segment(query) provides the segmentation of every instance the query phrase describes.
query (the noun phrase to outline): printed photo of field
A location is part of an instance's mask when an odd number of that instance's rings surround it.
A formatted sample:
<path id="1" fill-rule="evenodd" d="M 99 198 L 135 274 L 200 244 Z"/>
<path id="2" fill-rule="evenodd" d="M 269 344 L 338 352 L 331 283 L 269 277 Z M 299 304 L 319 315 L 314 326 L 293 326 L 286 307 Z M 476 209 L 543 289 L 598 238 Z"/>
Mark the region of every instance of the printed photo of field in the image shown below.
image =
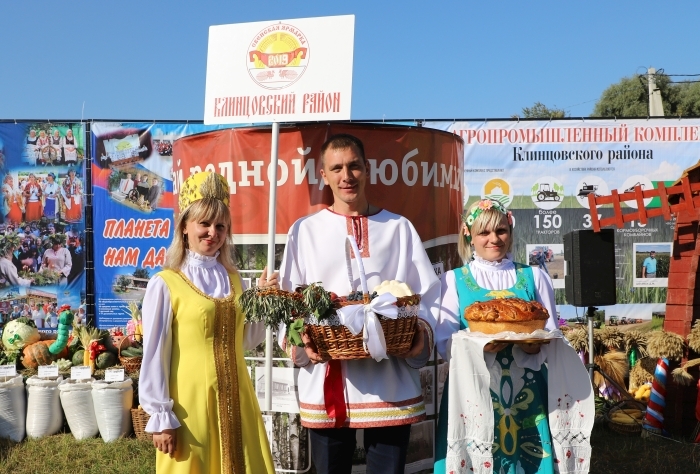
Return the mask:
<path id="1" fill-rule="evenodd" d="M 526 249 L 528 260 L 528 264 L 532 267 L 538 268 L 548 274 L 552 280 L 554 288 L 564 288 L 565 267 L 564 252 L 563 244 L 527 244 Z"/>
<path id="2" fill-rule="evenodd" d="M 648 244 L 635 244 L 634 252 L 635 258 L 635 278 L 644 278 L 643 273 L 644 263 L 647 259 L 652 257 L 652 252 L 654 252 L 654 258 L 656 261 L 656 278 L 668 278 L 671 255 L 671 243 L 656 243 Z"/>
<path id="3" fill-rule="evenodd" d="M 635 276 L 633 286 L 637 288 L 642 287 L 667 287 L 671 255 L 671 243 L 663 242 L 659 243 L 635 243 L 633 247 L 634 251 L 634 266 Z"/>

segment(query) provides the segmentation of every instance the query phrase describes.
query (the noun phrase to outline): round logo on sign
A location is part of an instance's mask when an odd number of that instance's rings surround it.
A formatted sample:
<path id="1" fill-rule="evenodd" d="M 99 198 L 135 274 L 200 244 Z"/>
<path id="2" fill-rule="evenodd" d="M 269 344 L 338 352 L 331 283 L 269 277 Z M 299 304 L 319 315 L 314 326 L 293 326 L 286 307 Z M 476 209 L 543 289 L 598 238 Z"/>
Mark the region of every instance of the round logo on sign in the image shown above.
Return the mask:
<path id="1" fill-rule="evenodd" d="M 648 191 L 654 189 L 653 184 L 650 179 L 642 175 L 634 175 L 627 178 L 623 183 L 621 187 L 618 191 L 621 195 L 622 193 L 635 192 L 635 187 L 641 187 L 642 191 Z M 628 200 L 624 203 L 631 208 L 638 209 L 637 200 Z M 643 199 L 644 206 L 649 205 L 653 198 L 650 197 Z"/>
<path id="2" fill-rule="evenodd" d="M 482 199 L 489 199 L 497 201 L 507 208 L 510 205 L 513 199 L 512 187 L 506 180 L 499 178 L 494 178 L 487 181 L 482 188 Z"/>
<path id="3" fill-rule="evenodd" d="M 550 176 L 538 178 L 531 188 L 530 195 L 534 204 L 541 209 L 550 210 L 557 207 L 563 202 L 564 196 L 564 187 L 558 179 Z"/>
<path id="4" fill-rule="evenodd" d="M 588 196 L 589 194 L 600 195 L 609 195 L 610 193 L 607 183 L 600 177 L 592 175 L 588 175 L 581 179 L 574 190 L 574 195 L 581 206 L 590 210 Z M 601 207 L 599 205 L 595 207 Z"/>
<path id="5" fill-rule="evenodd" d="M 249 74 L 253 81 L 262 87 L 268 89 L 280 89 L 290 86 L 300 79 L 308 65 L 310 51 L 308 41 L 303 33 L 294 26 L 282 23 L 267 26 L 256 35 L 248 48 L 247 63 Z"/>

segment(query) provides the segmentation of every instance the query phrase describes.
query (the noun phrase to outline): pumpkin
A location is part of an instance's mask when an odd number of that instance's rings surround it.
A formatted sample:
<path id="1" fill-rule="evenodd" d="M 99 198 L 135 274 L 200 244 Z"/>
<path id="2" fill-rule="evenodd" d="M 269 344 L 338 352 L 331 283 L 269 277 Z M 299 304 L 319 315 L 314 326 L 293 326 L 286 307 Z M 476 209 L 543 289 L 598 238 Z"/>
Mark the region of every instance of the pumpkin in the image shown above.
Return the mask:
<path id="1" fill-rule="evenodd" d="M 46 341 L 40 341 L 25 347 L 23 352 L 23 356 L 21 361 L 24 367 L 29 368 L 36 368 L 41 365 L 50 365 L 55 360 L 66 357 L 69 353 L 65 347 L 59 354 L 54 355 L 49 352 L 49 347 L 55 341 L 48 340 Z"/>

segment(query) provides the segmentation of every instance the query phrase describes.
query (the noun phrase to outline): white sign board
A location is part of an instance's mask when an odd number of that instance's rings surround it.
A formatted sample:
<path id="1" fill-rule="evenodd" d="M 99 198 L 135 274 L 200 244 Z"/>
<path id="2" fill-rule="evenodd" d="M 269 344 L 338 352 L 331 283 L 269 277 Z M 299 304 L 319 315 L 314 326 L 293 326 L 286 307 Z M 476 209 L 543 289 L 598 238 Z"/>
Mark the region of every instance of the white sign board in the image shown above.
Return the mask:
<path id="1" fill-rule="evenodd" d="M 47 366 L 38 366 L 38 378 L 53 378 L 58 377 L 58 365 L 49 365 Z"/>
<path id="2" fill-rule="evenodd" d="M 0 377 L 15 377 L 17 374 L 15 365 L 1 365 L 0 368 Z"/>
<path id="3" fill-rule="evenodd" d="M 125 373 L 123 368 L 110 368 L 105 371 L 105 375 L 104 380 L 107 382 L 120 382 L 124 381 L 125 377 Z"/>
<path id="4" fill-rule="evenodd" d="M 211 26 L 209 31 L 204 120 L 205 125 L 265 122 L 296 122 L 326 120 L 350 120 L 354 34 L 354 15 L 337 16 Z"/>
<path id="5" fill-rule="evenodd" d="M 92 378 L 92 372 L 90 366 L 76 366 L 71 368 L 71 379 L 76 380 L 88 380 Z"/>

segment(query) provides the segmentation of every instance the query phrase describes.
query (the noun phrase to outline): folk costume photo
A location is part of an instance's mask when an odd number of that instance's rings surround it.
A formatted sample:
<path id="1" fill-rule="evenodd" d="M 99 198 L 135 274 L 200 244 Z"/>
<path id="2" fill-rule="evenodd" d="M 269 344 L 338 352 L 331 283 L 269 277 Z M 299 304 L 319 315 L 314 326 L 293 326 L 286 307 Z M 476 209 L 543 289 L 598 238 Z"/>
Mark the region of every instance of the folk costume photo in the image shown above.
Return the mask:
<path id="1" fill-rule="evenodd" d="M 76 173 L 74 169 L 70 169 L 62 182 L 61 189 L 61 194 L 65 210 L 65 219 L 69 222 L 79 222 L 82 218 L 82 202 L 83 190 L 81 181 L 76 177 Z"/>
<path id="2" fill-rule="evenodd" d="M 562 337 L 558 329 L 554 291 L 549 276 L 542 270 L 511 261 L 510 252 L 513 241 L 513 223 L 511 215 L 499 202 L 486 199 L 473 204 L 464 215 L 458 246 L 461 257 L 468 263 L 443 275 L 441 312 L 436 332 L 436 345 L 442 357 L 450 363 L 449 377 L 445 384 L 439 416 L 436 452 L 435 473 L 462 472 L 517 474 L 568 472 L 587 473 L 590 459 L 590 435 L 594 417 L 593 394 L 588 373 L 575 352 Z M 485 302 L 536 309 L 548 336 L 547 343 L 493 343 L 488 335 L 470 332 L 467 310 Z M 502 324 L 495 321 L 486 324 Z"/>
<path id="3" fill-rule="evenodd" d="M 397 280 L 408 284 L 414 294 L 420 294 L 419 331 L 414 339 L 412 349 L 401 357 L 388 356 L 378 362 L 372 358 L 350 360 L 323 360 L 307 334 L 301 335 L 306 347 L 291 347 L 294 364 L 301 367 L 298 379 L 301 423 L 310 430 L 312 461 L 318 474 L 351 473 L 355 443 L 355 428 L 364 428 L 364 443 L 367 456 L 367 473 L 403 473 L 411 424 L 426 418 L 418 370 L 429 360 L 432 344 L 432 334 L 438 312 L 440 285 L 417 232 L 406 218 L 371 205 L 365 195 L 365 186 L 368 181 L 368 167 L 361 140 L 349 135 L 335 135 L 321 147 L 322 177 L 333 193 L 333 205 L 314 214 L 300 219 L 290 228 L 280 271 L 281 287 L 291 292 L 299 285 L 320 282 L 326 290 L 344 296 L 361 288 L 358 266 L 346 262 L 346 245 L 350 235 L 356 243 L 364 265 L 369 291 L 386 280 Z"/>
<path id="4" fill-rule="evenodd" d="M 153 441 L 157 449 L 156 470 L 163 474 L 208 473 L 213 474 L 246 473 L 274 473 L 274 465 L 260 410 L 244 359 L 244 350 L 254 349 L 265 337 L 264 323 L 248 323 L 237 302 L 242 290 L 242 282 L 234 263 L 229 204 L 230 194 L 226 179 L 216 173 L 202 172 L 191 176 L 183 183 L 179 197 L 180 213 L 176 221 L 174 239 L 168 250 L 164 270 L 149 280 L 143 303 L 144 354 L 141 372 L 140 401 L 144 410 L 151 415 L 145 431 L 154 433 Z M 264 272 L 260 286 L 277 286 L 276 277 L 267 279 Z"/>

